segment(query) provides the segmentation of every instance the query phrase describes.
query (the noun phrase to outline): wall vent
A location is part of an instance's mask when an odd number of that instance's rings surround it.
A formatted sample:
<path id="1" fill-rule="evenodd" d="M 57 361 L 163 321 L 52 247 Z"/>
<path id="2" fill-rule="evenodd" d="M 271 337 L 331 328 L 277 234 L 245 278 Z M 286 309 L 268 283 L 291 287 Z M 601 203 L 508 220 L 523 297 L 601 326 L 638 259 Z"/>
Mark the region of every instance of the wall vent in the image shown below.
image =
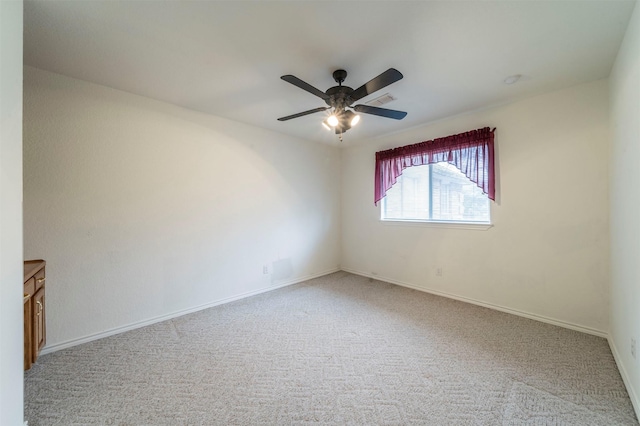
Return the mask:
<path id="1" fill-rule="evenodd" d="M 397 99 L 390 94 L 386 93 L 374 99 L 367 102 L 365 103 L 368 105 L 378 107 L 393 101 Z"/>

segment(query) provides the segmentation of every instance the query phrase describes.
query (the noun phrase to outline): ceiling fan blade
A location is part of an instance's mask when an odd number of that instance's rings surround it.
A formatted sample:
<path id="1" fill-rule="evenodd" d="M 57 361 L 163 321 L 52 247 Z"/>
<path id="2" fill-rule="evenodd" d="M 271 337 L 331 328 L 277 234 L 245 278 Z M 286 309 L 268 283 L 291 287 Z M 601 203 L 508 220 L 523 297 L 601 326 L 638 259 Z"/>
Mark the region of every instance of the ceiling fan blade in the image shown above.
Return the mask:
<path id="1" fill-rule="evenodd" d="M 278 117 L 278 121 L 285 121 L 314 113 L 324 111 L 330 108 L 331 107 L 320 107 L 314 109 L 287 116 L 279 118 Z"/>
<path id="2" fill-rule="evenodd" d="M 308 92 L 325 100 L 329 100 L 329 96 L 323 92 L 307 83 L 292 75 L 285 75 L 280 77 L 281 79 L 294 85 Z"/>
<path id="3" fill-rule="evenodd" d="M 371 80 L 353 91 L 350 96 L 352 103 L 389 85 L 403 78 L 403 76 L 398 70 L 391 68 Z"/>
<path id="4" fill-rule="evenodd" d="M 376 107 L 365 105 L 356 105 L 354 108 L 355 111 L 363 113 L 371 114 L 383 117 L 399 120 L 403 119 L 407 114 L 407 112 Z"/>

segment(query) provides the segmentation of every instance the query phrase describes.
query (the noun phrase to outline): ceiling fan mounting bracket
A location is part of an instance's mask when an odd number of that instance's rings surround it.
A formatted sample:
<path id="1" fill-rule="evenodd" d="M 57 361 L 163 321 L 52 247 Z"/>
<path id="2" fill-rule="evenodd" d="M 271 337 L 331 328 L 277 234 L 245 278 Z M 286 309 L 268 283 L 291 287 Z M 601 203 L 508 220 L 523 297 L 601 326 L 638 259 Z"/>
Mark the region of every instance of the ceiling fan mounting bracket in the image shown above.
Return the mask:
<path id="1" fill-rule="evenodd" d="M 333 72 L 333 77 L 336 82 L 340 85 L 346 80 L 347 75 L 347 71 L 342 69 L 337 70 Z"/>

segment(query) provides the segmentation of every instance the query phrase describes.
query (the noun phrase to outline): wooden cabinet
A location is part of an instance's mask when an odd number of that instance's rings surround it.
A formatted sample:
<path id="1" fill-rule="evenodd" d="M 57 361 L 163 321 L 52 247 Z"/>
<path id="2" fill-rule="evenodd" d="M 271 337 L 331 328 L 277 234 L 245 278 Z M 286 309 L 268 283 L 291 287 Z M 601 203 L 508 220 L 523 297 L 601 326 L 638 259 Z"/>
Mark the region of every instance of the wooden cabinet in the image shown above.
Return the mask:
<path id="1" fill-rule="evenodd" d="M 45 295 L 45 280 L 46 282 L 45 270 L 46 262 L 43 260 L 32 260 L 24 262 L 24 369 L 27 371 L 36 360 L 40 351 L 46 342 Z"/>

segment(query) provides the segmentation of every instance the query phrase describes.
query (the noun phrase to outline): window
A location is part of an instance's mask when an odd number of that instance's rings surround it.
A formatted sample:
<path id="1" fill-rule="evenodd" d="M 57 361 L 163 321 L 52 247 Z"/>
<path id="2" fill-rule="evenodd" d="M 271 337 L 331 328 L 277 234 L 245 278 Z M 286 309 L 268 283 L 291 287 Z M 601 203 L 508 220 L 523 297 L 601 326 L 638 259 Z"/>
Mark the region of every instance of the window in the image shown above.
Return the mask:
<path id="1" fill-rule="evenodd" d="M 466 177 L 477 185 L 491 200 L 495 200 L 494 138 L 495 129 L 483 128 L 445 137 L 387 150 L 376 152 L 375 156 L 374 193 L 374 205 L 383 199 L 388 191 L 407 168 L 444 162 L 454 165 L 463 172 Z"/>
<path id="2" fill-rule="evenodd" d="M 376 152 L 375 159 L 374 188 L 374 204 L 382 201 L 381 220 L 393 221 L 451 223 L 456 227 L 470 223 L 472 228 L 490 226 L 490 200 L 495 200 L 494 135 L 495 129 L 486 127 L 458 134 Z"/>
<path id="3" fill-rule="evenodd" d="M 439 162 L 431 164 L 406 168 L 398 178 L 396 183 L 387 191 L 382 203 L 381 218 L 385 220 L 444 222 L 465 222 L 490 224 L 490 214 L 489 199 L 477 185 L 468 178 L 456 167 L 446 162 Z"/>

